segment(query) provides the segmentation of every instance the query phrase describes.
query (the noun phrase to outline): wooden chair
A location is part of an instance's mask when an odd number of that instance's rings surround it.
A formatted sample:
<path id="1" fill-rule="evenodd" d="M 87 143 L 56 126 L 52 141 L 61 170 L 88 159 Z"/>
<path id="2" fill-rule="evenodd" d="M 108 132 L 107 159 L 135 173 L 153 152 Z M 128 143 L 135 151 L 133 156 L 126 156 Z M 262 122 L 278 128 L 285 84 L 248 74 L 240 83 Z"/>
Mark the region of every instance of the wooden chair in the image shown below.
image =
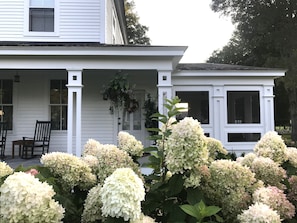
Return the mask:
<path id="1" fill-rule="evenodd" d="M 48 153 L 49 149 L 50 142 L 51 128 L 51 122 L 49 121 L 39 121 L 37 120 L 36 122 L 34 136 L 33 138 L 27 137 L 23 137 L 22 154 L 22 158 L 31 158 L 34 156 L 34 152 L 38 149 L 42 150 L 41 151 L 41 154 Z M 31 153 L 29 157 L 28 156 L 29 151 Z"/>
<path id="2" fill-rule="evenodd" d="M 7 137 L 7 123 L 5 122 L 0 122 L 0 158 L 4 158 L 5 154 L 6 139 Z"/>

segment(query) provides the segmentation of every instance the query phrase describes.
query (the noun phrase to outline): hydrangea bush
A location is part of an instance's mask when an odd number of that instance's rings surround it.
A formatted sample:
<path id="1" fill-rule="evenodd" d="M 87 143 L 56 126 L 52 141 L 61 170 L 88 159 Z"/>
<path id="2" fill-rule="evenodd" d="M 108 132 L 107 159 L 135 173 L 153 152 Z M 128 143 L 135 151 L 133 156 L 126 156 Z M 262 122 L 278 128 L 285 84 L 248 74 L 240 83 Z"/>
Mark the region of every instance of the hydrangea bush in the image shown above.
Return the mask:
<path id="1" fill-rule="evenodd" d="M 74 155 L 58 152 L 54 152 L 48 154 L 42 155 L 41 159 L 41 163 L 46 167 L 52 172 L 54 176 L 58 177 L 61 181 L 64 187 L 70 189 L 70 190 L 77 186 L 82 189 L 89 189 L 95 185 L 96 181 L 96 176 L 91 172 L 91 168 L 82 160 Z"/>
<path id="2" fill-rule="evenodd" d="M 265 204 L 256 202 L 256 203 L 252 205 L 247 209 L 249 210 L 244 210 L 238 217 L 239 222 L 242 223 L 281 223 L 282 220 L 281 219 L 278 213 Z"/>
<path id="3" fill-rule="evenodd" d="M 208 178 L 205 178 L 205 182 L 202 189 L 206 197 L 207 197 L 216 205 L 222 207 L 222 212 L 226 219 L 230 220 L 235 218 L 241 211 L 247 208 L 251 204 L 252 200 L 252 195 L 255 190 L 262 184 L 256 180 L 255 175 L 248 167 L 241 165 L 237 162 L 229 160 L 216 160 L 210 164 L 209 169 L 209 174 Z"/>
<path id="4" fill-rule="evenodd" d="M 1 162 L 0 160 L 0 179 L 5 176 L 9 175 L 13 173 L 13 169 L 9 166 L 8 166 L 6 162 Z"/>
<path id="5" fill-rule="evenodd" d="M 281 164 L 284 162 L 288 159 L 286 151 L 287 148 L 282 138 L 277 132 L 273 131 L 269 131 L 261 138 L 255 146 L 254 148 L 254 152 L 255 152 L 257 156 L 261 156 L 270 158 L 274 161 Z"/>
<path id="6" fill-rule="evenodd" d="M 100 197 L 102 202 L 102 215 L 106 217 L 111 217 L 122 218 L 126 221 L 131 220 L 133 221 L 141 218 L 141 201 L 143 201 L 145 196 L 145 192 L 143 183 L 141 179 L 134 173 L 132 169 L 128 168 L 119 168 L 113 172 L 113 174 L 106 178 L 103 185 L 100 193 Z"/>
<path id="7" fill-rule="evenodd" d="M 127 153 L 133 157 L 142 157 L 143 153 L 143 146 L 142 142 L 138 140 L 132 135 L 127 132 L 123 131 L 120 131 L 118 134 L 118 145 L 119 149 L 120 149 L 127 152 Z"/>
<path id="8" fill-rule="evenodd" d="M 102 144 L 94 139 L 89 139 L 84 146 L 83 157 L 76 157 L 70 154 L 60 153 L 50 153 L 42 156 L 41 161 L 43 165 L 26 168 L 20 166 L 14 170 L 0 161 L 0 222 L 34 222 L 97 223 L 128 222 L 132 223 L 173 222 L 205 222 L 252 223 L 296 223 L 295 211 L 297 203 L 297 149 L 285 146 L 281 137 L 274 132 L 269 132 L 262 137 L 256 145 L 254 151 L 233 161 L 233 157 L 227 154 L 221 142 L 213 138 L 203 136 L 204 132 L 198 120 L 189 117 L 177 120 L 179 109 L 176 105 L 181 101 L 177 98 L 166 100 L 165 106 L 167 110 L 166 114 L 153 114 L 152 119 L 162 124 L 159 129 L 150 129 L 156 132 L 151 135 L 151 140 L 155 142 L 151 147 L 143 149 L 134 137 L 125 133 L 120 133 L 118 145 Z M 149 153 L 143 166 L 151 168 L 152 172 L 146 175 L 141 174 L 139 164 L 134 156 L 140 156 L 142 152 Z M 48 203 L 46 212 L 42 211 L 45 203 Z"/>
<path id="9" fill-rule="evenodd" d="M 17 223 L 21 222 L 26 223 L 38 223 L 42 222 L 47 223 L 55 223 L 62 222 L 64 212 L 64 208 L 53 199 L 55 192 L 52 187 L 45 182 L 41 182 L 36 178 L 33 175 L 22 172 L 17 172 L 7 177 L 7 178 L 0 188 L 0 222 L 13 223 Z"/>

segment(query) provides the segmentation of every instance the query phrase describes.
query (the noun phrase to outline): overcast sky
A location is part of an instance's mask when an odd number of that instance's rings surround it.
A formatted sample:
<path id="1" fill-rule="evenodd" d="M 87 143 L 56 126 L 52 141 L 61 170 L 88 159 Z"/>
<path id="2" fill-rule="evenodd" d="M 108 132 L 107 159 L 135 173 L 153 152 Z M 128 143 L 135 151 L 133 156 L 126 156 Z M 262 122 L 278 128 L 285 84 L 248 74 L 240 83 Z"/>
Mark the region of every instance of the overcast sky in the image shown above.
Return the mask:
<path id="1" fill-rule="evenodd" d="M 140 18 L 140 23 L 149 27 L 148 36 L 151 40 L 151 45 L 164 45 L 189 46 L 181 62 L 186 63 L 202 63 L 207 60 L 214 50 L 220 49 L 227 44 L 233 32 L 234 28 L 229 18 L 223 17 L 218 14 L 213 12 L 209 7 L 211 0 L 134 0 L 135 4 L 135 11 Z"/>

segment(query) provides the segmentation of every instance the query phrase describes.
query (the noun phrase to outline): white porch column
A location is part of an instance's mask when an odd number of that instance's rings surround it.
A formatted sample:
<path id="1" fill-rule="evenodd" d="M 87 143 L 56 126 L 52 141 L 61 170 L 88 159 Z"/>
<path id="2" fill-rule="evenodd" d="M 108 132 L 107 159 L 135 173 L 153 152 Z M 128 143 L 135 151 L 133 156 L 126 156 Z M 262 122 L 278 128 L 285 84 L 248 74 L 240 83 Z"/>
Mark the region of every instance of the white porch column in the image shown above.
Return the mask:
<path id="1" fill-rule="evenodd" d="M 224 138 L 222 134 L 224 131 L 221 130 L 224 128 L 224 122 L 227 110 L 227 107 L 224 107 L 224 87 L 222 86 L 213 86 L 213 111 L 211 111 L 213 114 L 213 137 L 220 140 L 224 145 Z"/>
<path id="2" fill-rule="evenodd" d="M 264 86 L 263 105 L 264 103 L 263 110 L 260 111 L 264 113 L 260 116 L 265 120 L 261 120 L 261 123 L 265 123 L 264 128 L 264 134 L 269 131 L 273 131 L 275 127 L 274 120 L 274 99 L 273 90 L 273 86 Z M 260 106 L 262 105 L 260 101 Z"/>
<path id="3" fill-rule="evenodd" d="M 82 99 L 82 70 L 68 70 L 68 85 L 67 83 L 68 91 L 68 109 L 67 132 L 67 153 L 74 154 L 79 157 L 81 156 L 81 121 Z M 73 143 L 75 140 L 75 146 L 73 149 Z"/>
<path id="4" fill-rule="evenodd" d="M 164 106 L 164 103 L 166 103 L 165 99 L 172 99 L 172 88 L 171 75 L 171 71 L 165 70 L 167 71 L 163 71 L 159 70 L 158 73 L 158 86 L 157 84 L 158 90 L 158 109 L 160 114 L 166 114 L 167 112 Z"/>

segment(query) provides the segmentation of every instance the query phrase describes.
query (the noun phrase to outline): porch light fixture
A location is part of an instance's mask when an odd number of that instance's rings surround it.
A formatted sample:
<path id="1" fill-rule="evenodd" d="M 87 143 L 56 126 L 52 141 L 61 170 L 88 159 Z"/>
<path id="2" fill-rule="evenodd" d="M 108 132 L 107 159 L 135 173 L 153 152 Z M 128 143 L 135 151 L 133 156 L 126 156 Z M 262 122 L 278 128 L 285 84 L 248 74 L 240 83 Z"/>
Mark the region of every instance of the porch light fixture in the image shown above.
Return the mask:
<path id="1" fill-rule="evenodd" d="M 0 110 L 0 116 L 3 116 L 4 115 L 4 111 L 2 110 Z"/>
<path id="2" fill-rule="evenodd" d="M 19 83 L 20 81 L 20 77 L 17 73 L 14 77 L 14 81 L 15 83 Z"/>

